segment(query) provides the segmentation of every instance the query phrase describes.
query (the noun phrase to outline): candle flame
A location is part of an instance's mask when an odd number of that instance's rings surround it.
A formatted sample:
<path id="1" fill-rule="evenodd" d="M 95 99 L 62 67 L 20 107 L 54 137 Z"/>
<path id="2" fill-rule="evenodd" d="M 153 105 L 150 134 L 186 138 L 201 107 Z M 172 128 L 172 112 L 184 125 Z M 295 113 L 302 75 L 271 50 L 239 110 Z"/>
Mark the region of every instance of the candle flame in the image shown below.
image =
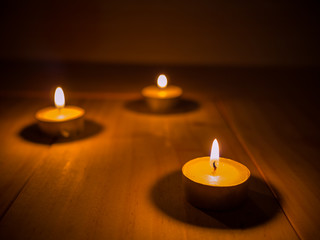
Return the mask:
<path id="1" fill-rule="evenodd" d="M 159 76 L 157 80 L 157 84 L 159 88 L 165 88 L 167 85 L 167 79 L 165 75 L 163 74 L 159 75 Z"/>
<path id="2" fill-rule="evenodd" d="M 214 139 L 211 150 L 210 161 L 210 166 L 214 168 L 215 171 L 219 164 L 219 147 L 217 139 Z"/>
<path id="3" fill-rule="evenodd" d="M 59 108 L 63 108 L 65 105 L 65 100 L 64 93 L 61 87 L 57 87 L 55 91 L 54 98 L 54 102 L 56 107 Z"/>

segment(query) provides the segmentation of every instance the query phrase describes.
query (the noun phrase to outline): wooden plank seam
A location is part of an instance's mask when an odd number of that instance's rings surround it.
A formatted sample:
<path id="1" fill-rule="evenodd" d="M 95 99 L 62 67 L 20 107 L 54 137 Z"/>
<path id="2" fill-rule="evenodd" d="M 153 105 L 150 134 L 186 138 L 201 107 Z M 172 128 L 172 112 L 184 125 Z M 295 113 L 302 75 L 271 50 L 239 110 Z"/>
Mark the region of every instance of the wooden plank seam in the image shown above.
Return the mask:
<path id="1" fill-rule="evenodd" d="M 214 105 L 215 105 L 218 112 L 228 127 L 234 134 L 236 138 L 253 163 L 262 177 L 264 181 L 267 185 L 269 189 L 272 193 L 275 198 L 278 205 L 281 210 L 287 219 L 289 223 L 299 239 L 303 239 L 301 237 L 296 230 L 293 223 L 287 215 L 280 203 L 279 198 L 269 181 L 258 164 L 255 158 L 246 145 L 240 134 L 238 132 L 235 127 L 228 118 L 223 109 L 217 104 L 216 103 L 217 99 L 214 99 Z"/>

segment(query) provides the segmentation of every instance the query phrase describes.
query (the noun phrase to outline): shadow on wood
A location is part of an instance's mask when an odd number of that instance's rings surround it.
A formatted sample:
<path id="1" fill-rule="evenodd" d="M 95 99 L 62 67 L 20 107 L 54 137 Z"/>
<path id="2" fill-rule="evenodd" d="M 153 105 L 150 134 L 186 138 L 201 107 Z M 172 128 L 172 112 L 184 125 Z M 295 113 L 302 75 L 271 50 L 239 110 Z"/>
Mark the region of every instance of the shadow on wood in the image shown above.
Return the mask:
<path id="1" fill-rule="evenodd" d="M 125 108 L 131 111 L 138 112 L 138 113 L 151 114 L 159 115 L 174 114 L 185 113 L 189 112 L 194 111 L 200 108 L 200 104 L 197 102 L 193 100 L 187 99 L 180 99 L 178 104 L 173 108 L 165 112 L 159 112 L 161 113 L 151 111 L 146 102 L 144 99 L 139 99 L 135 100 L 129 101 L 125 103 Z"/>
<path id="2" fill-rule="evenodd" d="M 197 209 L 188 203 L 185 198 L 182 186 L 182 175 L 180 171 L 175 171 L 163 177 L 155 184 L 151 190 L 150 195 L 152 201 L 156 207 L 166 214 L 175 219 L 190 224 L 208 228 L 235 229 L 243 229 L 253 227 L 264 223 L 271 220 L 277 213 L 281 212 L 279 205 L 268 189 L 265 183 L 260 179 L 253 176 L 251 177 L 249 185 L 249 196 L 245 203 L 238 208 L 226 211 L 216 212 Z"/>
<path id="3" fill-rule="evenodd" d="M 24 128 L 19 132 L 19 136 L 26 140 L 31 142 L 49 145 L 56 143 L 61 143 L 74 141 L 87 138 L 97 134 L 101 132 L 102 131 L 104 127 L 98 123 L 94 121 L 86 119 L 85 121 L 84 119 L 84 131 L 82 132 L 78 135 L 74 137 L 67 138 L 57 137 L 51 137 L 45 134 L 41 131 L 36 123 L 33 123 L 29 125 Z"/>

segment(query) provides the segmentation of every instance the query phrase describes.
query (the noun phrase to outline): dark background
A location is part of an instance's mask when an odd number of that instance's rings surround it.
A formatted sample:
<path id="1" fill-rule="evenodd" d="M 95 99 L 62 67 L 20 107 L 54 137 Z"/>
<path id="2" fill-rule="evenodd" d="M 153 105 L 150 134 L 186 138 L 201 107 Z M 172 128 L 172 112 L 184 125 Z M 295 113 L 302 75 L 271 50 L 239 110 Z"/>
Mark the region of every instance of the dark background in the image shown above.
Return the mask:
<path id="1" fill-rule="evenodd" d="M 266 65 L 286 65 L 295 66 L 306 65 L 319 66 L 320 62 L 319 57 L 319 16 L 320 10 L 317 1 L 234 1 L 199 0 L 174 1 L 158 0 L 152 1 L 104 0 L 82 1 L 52 1 L 6 1 L 1 4 L 1 35 L 0 58 L 4 60 L 28 60 L 73 61 L 134 64 L 217 65 L 247 66 Z"/>
<path id="2" fill-rule="evenodd" d="M 171 77 L 172 82 L 188 89 L 188 81 L 198 81 L 206 90 L 207 83 L 224 84 L 228 87 L 236 85 L 238 81 L 254 84 L 276 81 L 285 82 L 285 87 L 309 87 L 314 90 L 319 78 L 319 43 L 320 38 L 319 17 L 320 9 L 317 1 L 218 1 L 214 0 L 160 1 L 95 0 L 91 1 L 44 1 L 6 1 L 1 4 L 0 70 L 2 74 L 2 90 L 50 90 L 57 85 L 61 84 L 69 91 L 137 91 L 147 84 L 156 79 L 157 74 L 164 72 Z M 195 89 L 192 83 L 190 89 Z M 130 79 L 135 82 L 131 84 Z"/>

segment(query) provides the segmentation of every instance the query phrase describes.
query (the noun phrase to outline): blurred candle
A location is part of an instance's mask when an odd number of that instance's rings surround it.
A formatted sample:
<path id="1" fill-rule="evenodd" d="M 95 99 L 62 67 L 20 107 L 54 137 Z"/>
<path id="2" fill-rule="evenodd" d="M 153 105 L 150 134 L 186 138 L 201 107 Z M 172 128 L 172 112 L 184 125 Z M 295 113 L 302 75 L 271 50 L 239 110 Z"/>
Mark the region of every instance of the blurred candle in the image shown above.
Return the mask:
<path id="1" fill-rule="evenodd" d="M 55 107 L 48 107 L 40 110 L 36 113 L 35 118 L 37 119 L 39 128 L 45 133 L 52 136 L 59 136 L 68 137 L 76 135 L 82 131 L 84 127 L 84 123 L 83 119 L 85 112 L 82 108 L 74 106 L 65 106 L 65 99 L 63 91 L 61 87 L 57 87 L 55 91 L 54 98 Z"/>
<path id="2" fill-rule="evenodd" d="M 250 176 L 250 172 L 248 168 L 242 164 L 233 160 L 219 157 L 219 147 L 216 138 L 213 142 L 210 157 L 205 157 L 197 158 L 187 162 L 182 168 L 183 176 L 183 182 L 187 199 L 190 203 L 199 208 L 218 210 L 222 210 L 232 208 L 240 204 L 246 199 L 248 180 Z"/>
<path id="3" fill-rule="evenodd" d="M 157 86 L 155 85 L 148 86 L 146 87 L 142 90 L 142 94 L 146 100 L 147 103 L 150 109 L 154 112 L 164 112 L 168 111 L 176 106 L 177 103 L 183 92 L 181 88 L 177 86 L 170 85 L 168 86 L 167 78 L 164 74 L 160 74 L 157 80 Z"/>

